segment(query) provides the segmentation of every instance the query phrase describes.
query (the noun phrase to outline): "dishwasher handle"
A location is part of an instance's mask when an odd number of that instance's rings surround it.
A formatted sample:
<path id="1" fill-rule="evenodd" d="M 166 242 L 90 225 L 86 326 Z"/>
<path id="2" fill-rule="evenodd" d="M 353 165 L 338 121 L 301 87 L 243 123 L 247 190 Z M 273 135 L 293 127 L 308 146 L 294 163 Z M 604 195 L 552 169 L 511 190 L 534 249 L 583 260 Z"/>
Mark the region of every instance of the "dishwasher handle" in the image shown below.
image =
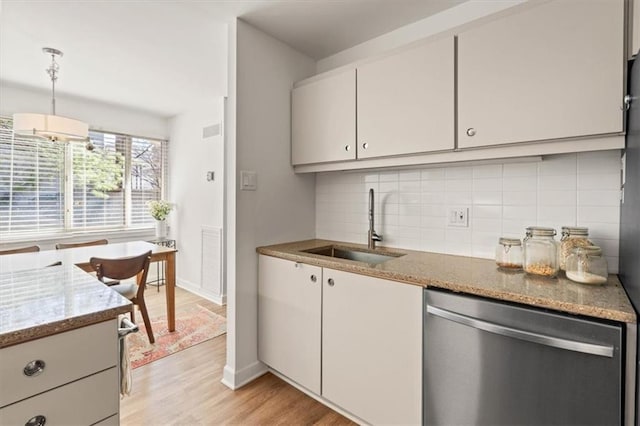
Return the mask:
<path id="1" fill-rule="evenodd" d="M 492 333 L 552 347 L 588 354 L 612 358 L 614 354 L 614 347 L 611 345 L 601 345 L 561 338 L 514 328 L 482 320 L 440 308 L 428 304 L 426 308 L 427 313 L 471 327 Z"/>

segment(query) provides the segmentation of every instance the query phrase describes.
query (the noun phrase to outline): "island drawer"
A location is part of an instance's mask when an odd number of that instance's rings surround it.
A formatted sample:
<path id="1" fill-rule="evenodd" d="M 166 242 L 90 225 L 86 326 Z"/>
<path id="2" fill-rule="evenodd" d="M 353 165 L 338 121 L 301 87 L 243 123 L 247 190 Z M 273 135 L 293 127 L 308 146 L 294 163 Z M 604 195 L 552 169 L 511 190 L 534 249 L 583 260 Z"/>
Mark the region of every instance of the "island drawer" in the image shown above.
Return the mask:
<path id="1" fill-rule="evenodd" d="M 0 409 L 0 425 L 22 425 L 37 416 L 48 425 L 87 425 L 94 424 L 119 412 L 119 401 L 117 392 L 113 391 L 118 379 L 118 369 L 114 367 L 109 369 L 44 393 L 32 397 Z"/>
<path id="2" fill-rule="evenodd" d="M 118 365 L 117 321 L 115 319 L 107 321 L 5 348 L 0 349 L 0 375 L 3 383 L 11 383 L 11 386 L 0 386 L 0 408 L 53 388 Z M 113 383 L 108 388 L 113 389 Z"/>

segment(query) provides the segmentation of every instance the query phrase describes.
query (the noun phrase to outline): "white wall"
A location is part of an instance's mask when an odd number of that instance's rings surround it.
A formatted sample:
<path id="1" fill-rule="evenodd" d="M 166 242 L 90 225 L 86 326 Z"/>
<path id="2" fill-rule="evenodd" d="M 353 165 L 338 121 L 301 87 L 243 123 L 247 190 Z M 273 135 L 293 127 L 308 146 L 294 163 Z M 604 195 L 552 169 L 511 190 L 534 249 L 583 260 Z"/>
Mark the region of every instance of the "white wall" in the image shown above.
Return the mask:
<path id="1" fill-rule="evenodd" d="M 461 26 L 473 21 L 505 11 L 512 7 L 522 4 L 529 0 L 471 0 L 437 14 L 400 28 L 318 61 L 317 66 L 317 72 L 323 72 L 359 61 L 405 45 Z"/>
<path id="2" fill-rule="evenodd" d="M 179 252 L 179 262 L 177 262 L 177 281 L 180 286 L 209 298 L 214 297 L 201 287 L 202 260 L 201 245 L 201 231 L 203 226 L 222 227 L 223 223 L 224 157 L 224 143 L 222 135 L 203 139 L 203 127 L 223 123 L 223 98 L 217 98 L 194 106 L 187 111 L 169 120 L 169 161 L 168 200 L 175 204 L 176 208 L 170 215 L 170 236 L 176 239 Z M 207 171 L 215 171 L 215 181 L 207 181 L 206 175 Z"/>
<path id="3" fill-rule="evenodd" d="M 493 259 L 495 247 L 500 236 L 523 238 L 527 226 L 541 226 L 554 227 L 559 234 L 562 226 L 588 226 L 593 242 L 602 247 L 612 273 L 617 273 L 620 207 L 620 150 L 548 156 L 540 162 L 506 163 L 436 167 L 406 170 L 371 171 L 350 173 L 325 173 L 317 175 L 316 192 L 316 237 L 367 244 L 368 210 L 367 196 L 369 188 L 373 188 L 376 195 L 376 232 L 383 234 L 384 241 L 379 245 Z M 448 227 L 447 222 L 449 206 L 469 208 L 469 228 Z"/>
<path id="4" fill-rule="evenodd" d="M 315 177 L 311 175 L 295 175 L 290 164 L 290 91 L 294 82 L 307 77 L 315 71 L 315 62 L 266 34 L 243 22 L 237 21 L 236 40 L 231 40 L 231 45 L 235 44 L 235 87 L 230 89 L 230 106 L 235 105 L 235 118 L 236 130 L 235 141 L 228 136 L 227 164 L 234 169 L 234 178 L 227 183 L 227 214 L 235 216 L 227 219 L 227 241 L 233 240 L 235 247 L 227 245 L 227 281 L 229 294 L 227 356 L 223 382 L 234 389 L 266 371 L 257 358 L 257 260 L 256 247 L 286 241 L 314 238 L 315 229 Z M 241 170 L 257 171 L 257 191 L 240 191 L 235 183 Z M 235 210 L 231 205 L 235 201 Z"/>
<path id="5" fill-rule="evenodd" d="M 169 136 L 166 117 L 161 116 L 121 106 L 103 103 L 86 99 L 56 94 L 56 114 L 80 120 L 88 123 L 91 129 L 116 132 L 152 138 L 165 139 Z M 10 85 L 0 81 L 0 114 L 10 116 L 15 112 L 50 113 L 51 103 L 51 92 L 36 90 Z"/>

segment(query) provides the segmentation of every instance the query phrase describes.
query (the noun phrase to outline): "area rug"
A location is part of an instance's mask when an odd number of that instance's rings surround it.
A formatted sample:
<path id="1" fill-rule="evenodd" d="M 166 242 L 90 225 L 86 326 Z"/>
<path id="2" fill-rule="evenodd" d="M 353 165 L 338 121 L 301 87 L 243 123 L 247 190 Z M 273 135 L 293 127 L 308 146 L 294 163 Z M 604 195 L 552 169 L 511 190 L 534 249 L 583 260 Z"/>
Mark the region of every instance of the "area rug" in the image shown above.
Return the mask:
<path id="1" fill-rule="evenodd" d="M 166 317 L 152 318 L 151 324 L 155 339 L 155 343 L 150 345 L 144 324 L 138 312 L 137 318 L 140 331 L 127 336 L 127 341 L 132 369 L 136 368 L 226 333 L 226 318 L 215 313 L 200 305 L 196 305 L 192 308 L 176 312 L 176 329 L 173 333 L 168 332 Z"/>

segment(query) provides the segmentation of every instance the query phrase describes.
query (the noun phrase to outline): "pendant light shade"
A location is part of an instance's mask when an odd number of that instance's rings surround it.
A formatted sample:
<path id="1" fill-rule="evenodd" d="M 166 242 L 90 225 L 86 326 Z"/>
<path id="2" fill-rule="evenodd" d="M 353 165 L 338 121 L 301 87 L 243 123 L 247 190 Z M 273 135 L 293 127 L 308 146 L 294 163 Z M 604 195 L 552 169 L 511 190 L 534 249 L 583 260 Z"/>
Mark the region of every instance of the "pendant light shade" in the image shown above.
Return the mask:
<path id="1" fill-rule="evenodd" d="M 88 138 L 88 124 L 75 119 L 59 116 L 55 114 L 55 86 L 59 69 L 59 66 L 55 60 L 56 56 L 63 56 L 62 52 L 56 49 L 50 48 L 43 48 L 43 52 L 51 55 L 52 64 L 46 70 L 51 79 L 52 85 L 52 114 L 26 113 L 17 113 L 13 115 L 13 128 L 14 134 L 26 137 L 34 137 L 46 139 L 53 141 L 86 141 Z"/>
<path id="2" fill-rule="evenodd" d="M 85 141 L 88 136 L 88 124 L 74 119 L 53 115 L 30 113 L 17 113 L 13 115 L 13 129 L 15 134 L 45 138 L 54 141 Z"/>

